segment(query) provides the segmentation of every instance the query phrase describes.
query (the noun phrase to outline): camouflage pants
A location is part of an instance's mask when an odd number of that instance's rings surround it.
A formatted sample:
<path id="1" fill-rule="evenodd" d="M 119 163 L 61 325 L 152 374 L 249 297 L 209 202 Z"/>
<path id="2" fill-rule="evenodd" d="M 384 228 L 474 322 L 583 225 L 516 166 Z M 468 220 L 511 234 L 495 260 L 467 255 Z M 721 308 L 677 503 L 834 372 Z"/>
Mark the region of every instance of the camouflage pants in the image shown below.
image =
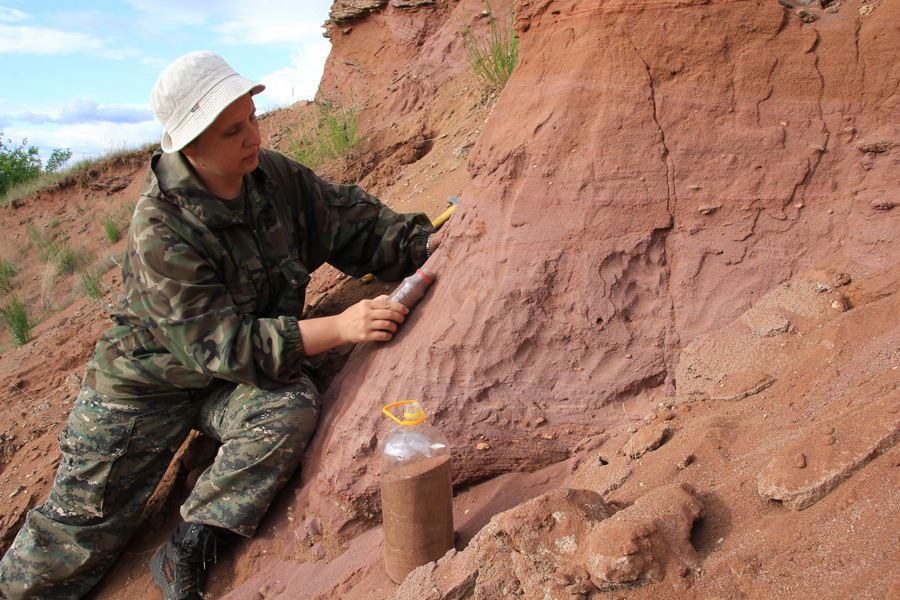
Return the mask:
<path id="1" fill-rule="evenodd" d="M 193 427 L 223 443 L 214 462 L 201 476 L 181 510 L 184 520 L 224 527 L 249 538 L 273 499 L 296 469 L 317 422 L 319 399 L 313 383 L 305 376 L 302 382 L 267 391 L 236 384 L 223 385 L 195 402 L 171 403 L 110 399 L 84 387 L 59 438 L 63 457 L 47 501 L 29 512 L 26 522 L 0 564 L 0 597 L 9 600 L 32 599 L 75 600 L 87 593 L 103 576 L 133 533 L 143 510 L 182 442 Z"/>

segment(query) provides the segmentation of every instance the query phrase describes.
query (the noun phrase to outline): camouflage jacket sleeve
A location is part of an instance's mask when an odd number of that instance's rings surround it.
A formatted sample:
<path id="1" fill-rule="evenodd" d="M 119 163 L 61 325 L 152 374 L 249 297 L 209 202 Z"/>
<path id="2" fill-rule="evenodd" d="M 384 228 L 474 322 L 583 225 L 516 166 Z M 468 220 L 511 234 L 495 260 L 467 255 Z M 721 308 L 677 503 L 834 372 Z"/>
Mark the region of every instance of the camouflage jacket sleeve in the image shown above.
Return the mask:
<path id="1" fill-rule="evenodd" d="M 386 281 L 397 281 L 426 262 L 426 237 L 435 231 L 425 213 L 397 213 L 357 185 L 337 184 L 320 177 L 304 166 L 273 153 L 261 154 L 261 163 L 267 159 L 272 160 L 271 167 L 266 169 L 279 180 L 279 185 L 284 189 L 296 188 L 288 196 L 304 205 L 294 207 L 300 219 L 291 219 L 309 234 L 300 236 L 306 240 L 307 266 L 311 272 L 325 262 L 353 277 L 361 277 L 369 272 Z"/>
<path id="2" fill-rule="evenodd" d="M 141 215 L 138 209 L 132 222 L 128 253 L 135 282 L 131 287 L 125 281 L 127 298 L 133 314 L 140 315 L 141 325 L 184 367 L 207 376 L 269 388 L 299 379 L 305 354 L 295 316 L 261 318 L 241 311 L 234 300 L 228 277 L 223 276 L 221 265 L 205 256 L 202 245 L 195 246 L 168 227 L 164 221 Z"/>

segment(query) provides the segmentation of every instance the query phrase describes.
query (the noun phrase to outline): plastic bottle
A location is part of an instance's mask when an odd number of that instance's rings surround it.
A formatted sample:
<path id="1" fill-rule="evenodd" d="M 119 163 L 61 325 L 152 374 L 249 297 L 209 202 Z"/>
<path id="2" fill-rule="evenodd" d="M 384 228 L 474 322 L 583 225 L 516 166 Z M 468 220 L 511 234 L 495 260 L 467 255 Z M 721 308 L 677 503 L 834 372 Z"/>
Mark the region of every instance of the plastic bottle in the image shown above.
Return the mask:
<path id="1" fill-rule="evenodd" d="M 433 274 L 423 267 L 418 269 L 415 273 L 404 279 L 391 295 L 390 300 L 394 302 L 398 302 L 411 309 L 415 303 L 419 301 L 435 278 Z"/>
<path id="2" fill-rule="evenodd" d="M 382 411 L 400 424 L 385 437 L 382 456 L 381 477 L 385 567 L 388 575 L 396 583 L 401 583 L 412 570 L 431 561 L 439 559 L 454 546 L 450 448 L 445 436 L 436 428 L 425 422 L 425 416 L 418 402 L 410 400 L 391 404 Z M 388 409 L 405 404 L 403 420 L 397 419 Z"/>

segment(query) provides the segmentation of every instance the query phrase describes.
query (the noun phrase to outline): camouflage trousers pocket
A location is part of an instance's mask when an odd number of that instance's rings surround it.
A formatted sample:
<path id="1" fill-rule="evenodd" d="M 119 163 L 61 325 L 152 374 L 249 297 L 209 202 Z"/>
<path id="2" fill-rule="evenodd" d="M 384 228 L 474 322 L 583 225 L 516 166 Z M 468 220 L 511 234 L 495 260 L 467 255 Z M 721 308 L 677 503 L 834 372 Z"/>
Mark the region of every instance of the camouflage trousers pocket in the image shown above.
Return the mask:
<path id="1" fill-rule="evenodd" d="M 116 482 L 110 480 L 114 463 L 126 454 L 135 419 L 132 415 L 109 410 L 100 405 L 79 399 L 58 439 L 63 456 L 49 500 L 54 506 L 57 520 L 73 523 L 86 523 L 103 516 L 107 489 L 114 489 Z"/>

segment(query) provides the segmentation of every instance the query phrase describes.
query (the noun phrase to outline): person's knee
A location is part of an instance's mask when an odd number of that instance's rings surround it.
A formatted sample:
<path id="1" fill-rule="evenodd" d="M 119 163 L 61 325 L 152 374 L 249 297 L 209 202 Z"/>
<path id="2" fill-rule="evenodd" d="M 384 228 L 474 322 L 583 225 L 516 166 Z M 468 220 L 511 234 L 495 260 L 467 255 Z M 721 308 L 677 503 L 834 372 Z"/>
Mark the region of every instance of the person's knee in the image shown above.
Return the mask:
<path id="1" fill-rule="evenodd" d="M 319 408 L 319 397 L 314 388 L 298 385 L 296 386 L 285 386 L 276 390 L 260 393 L 254 401 L 244 404 L 238 416 L 242 429 L 249 434 L 258 434 L 268 437 L 287 438 L 295 442 L 306 442 L 312 435 L 318 420 Z"/>

